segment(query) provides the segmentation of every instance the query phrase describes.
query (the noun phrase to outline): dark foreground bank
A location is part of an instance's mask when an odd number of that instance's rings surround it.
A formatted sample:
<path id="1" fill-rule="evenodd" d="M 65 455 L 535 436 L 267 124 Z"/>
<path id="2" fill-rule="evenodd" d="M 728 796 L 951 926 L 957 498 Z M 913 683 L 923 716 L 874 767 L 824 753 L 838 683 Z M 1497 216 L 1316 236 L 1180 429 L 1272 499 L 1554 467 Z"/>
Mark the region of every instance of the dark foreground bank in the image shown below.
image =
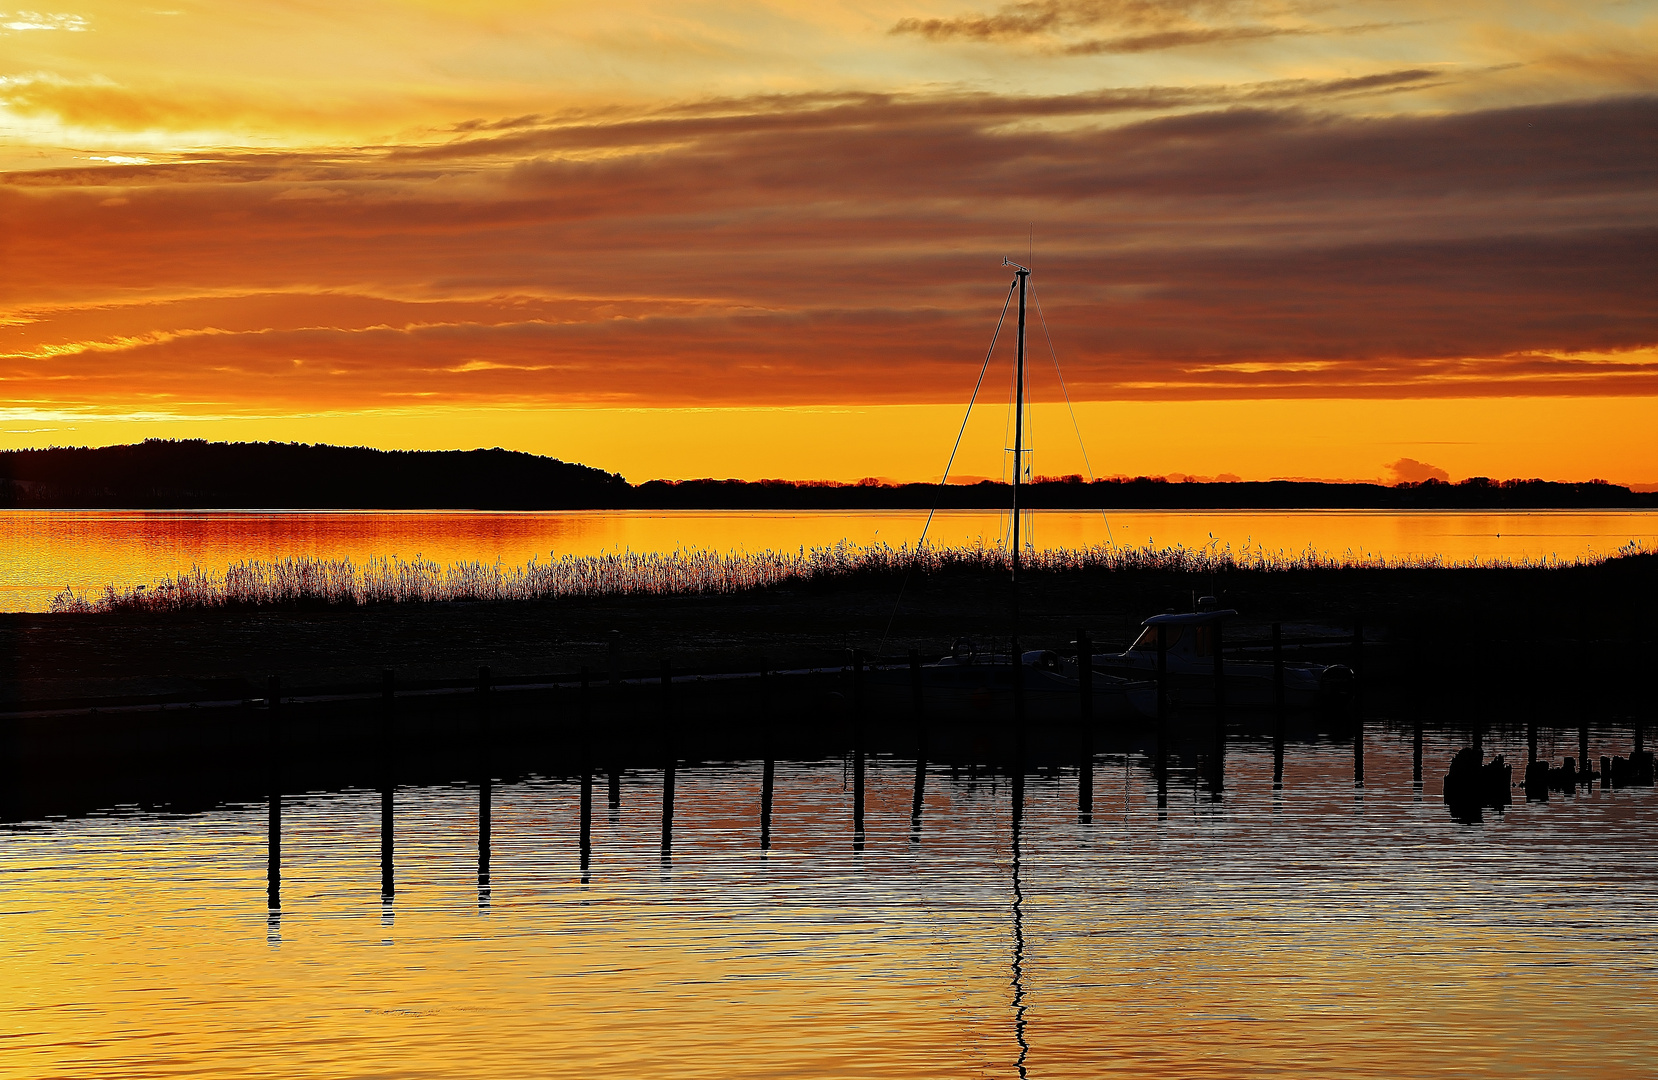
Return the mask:
<path id="1" fill-rule="evenodd" d="M 887 753 L 1004 768 L 1074 763 L 1105 747 L 1182 760 L 1222 784 L 1226 738 L 1250 732 L 1284 738 L 1284 720 L 1242 710 L 1181 709 L 1163 729 L 1142 718 L 1020 720 L 1012 707 L 946 717 L 905 693 L 870 694 L 855 665 L 937 656 L 962 637 L 1006 649 L 1012 598 L 1005 576 L 966 572 L 824 581 L 734 595 L 57 615 L 0 617 L 0 793 L 13 820 L 135 802 L 196 805 L 256 796 L 274 783 L 287 790 L 565 772 L 672 766 L 672 762 L 769 756 L 820 757 Z M 1146 616 L 1214 596 L 1241 614 L 1227 626 L 1227 646 L 1242 651 L 1266 645 L 1273 624 L 1302 658 L 1351 664 L 1358 673 L 1358 701 L 1289 721 L 1293 737 L 1353 739 L 1360 778 L 1365 717 L 1463 729 L 1474 746 L 1482 729 L 1568 729 L 1613 723 L 1636 750 L 1653 711 L 1654 594 L 1658 557 L 1647 555 L 1564 569 L 1330 569 L 1196 572 L 1079 572 L 1035 574 L 1020 589 L 1020 646 L 1069 652 L 1082 632 L 1098 654 L 1125 648 Z"/>
<path id="2" fill-rule="evenodd" d="M 378 684 L 385 669 L 404 679 L 469 680 L 483 664 L 505 679 L 611 668 L 652 673 L 666 657 L 684 672 L 843 664 L 853 649 L 900 656 L 915 648 L 936 656 L 959 638 L 1007 642 L 1012 598 L 1005 576 L 963 570 L 935 575 L 866 575 L 728 595 L 572 599 L 542 602 L 424 603 L 161 612 L 0 615 L 0 706 L 126 698 L 254 698 L 277 673 L 296 694 Z M 1653 655 L 1658 642 L 1658 555 L 1636 555 L 1595 565 L 1549 569 L 1345 569 L 1181 571 L 1084 571 L 1030 575 L 1021 587 L 1019 635 L 1024 646 L 1064 650 L 1084 630 L 1102 652 L 1124 647 L 1151 613 L 1190 609 L 1199 596 L 1212 595 L 1241 614 L 1227 629 L 1231 643 L 1262 642 L 1275 622 L 1290 636 L 1349 636 L 1358 622 L 1379 645 L 1371 682 L 1395 694 L 1431 694 L 1436 701 L 1549 701 L 1568 709 L 1592 700 L 1627 709 L 1653 701 Z"/>

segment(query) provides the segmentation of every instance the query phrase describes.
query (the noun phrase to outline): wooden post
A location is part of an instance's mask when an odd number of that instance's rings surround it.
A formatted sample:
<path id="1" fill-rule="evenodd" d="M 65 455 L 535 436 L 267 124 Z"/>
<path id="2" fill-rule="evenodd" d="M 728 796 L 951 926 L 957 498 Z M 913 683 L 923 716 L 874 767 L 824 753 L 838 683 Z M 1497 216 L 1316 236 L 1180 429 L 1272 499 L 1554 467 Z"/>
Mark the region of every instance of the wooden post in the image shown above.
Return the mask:
<path id="1" fill-rule="evenodd" d="M 1354 731 L 1353 751 L 1354 759 L 1354 783 L 1356 787 L 1363 788 L 1365 776 L 1365 726 L 1362 713 L 1356 719 Z"/>
<path id="2" fill-rule="evenodd" d="M 919 650 L 912 648 L 909 652 L 909 664 L 911 676 L 912 706 L 914 715 L 916 755 L 917 759 L 924 759 L 927 754 L 927 735 L 922 664 Z"/>
<path id="3" fill-rule="evenodd" d="M 1271 626 L 1274 702 L 1273 748 L 1274 752 L 1274 788 L 1281 788 L 1282 782 L 1285 730 L 1287 705 L 1281 624 L 1274 622 Z"/>
<path id="4" fill-rule="evenodd" d="M 1589 739 L 1589 728 L 1587 718 L 1580 714 L 1579 735 L 1579 751 L 1578 760 L 1583 763 L 1582 767 L 1585 773 L 1590 772 Z"/>
<path id="5" fill-rule="evenodd" d="M 492 799 L 492 763 L 490 757 L 491 727 L 491 674 L 489 666 L 479 666 L 477 675 L 476 698 L 476 719 L 479 773 L 478 848 L 478 883 L 480 891 L 480 906 L 487 906 L 490 880 L 491 817 Z"/>
<path id="6" fill-rule="evenodd" d="M 1157 691 L 1156 746 L 1155 768 L 1159 775 L 1165 774 L 1167 766 L 1167 744 L 1168 740 L 1167 725 L 1168 700 L 1167 683 L 1167 625 L 1159 624 L 1157 628 L 1157 673 L 1156 677 Z M 1166 791 L 1160 786 L 1159 799 L 1160 805 L 1166 805 Z"/>
<path id="7" fill-rule="evenodd" d="M 280 909 L 281 858 L 282 772 L 281 688 L 279 676 L 271 675 L 267 681 L 268 740 L 270 757 L 267 838 L 268 867 L 267 872 L 267 887 L 268 909 L 275 912 Z"/>
<path id="8" fill-rule="evenodd" d="M 1214 649 L 1213 666 L 1215 718 L 1214 729 L 1212 797 L 1218 799 L 1224 786 L 1227 715 L 1223 647 L 1223 620 L 1217 618 L 1213 624 L 1212 644 Z"/>
<path id="9" fill-rule="evenodd" d="M 383 899 L 389 902 L 395 894 L 394 863 L 394 790 L 389 785 L 382 790 L 381 823 L 381 890 Z"/>
<path id="10" fill-rule="evenodd" d="M 392 669 L 383 669 L 382 674 L 381 714 L 382 724 L 380 735 L 381 746 L 388 752 L 382 754 L 382 763 L 389 766 L 392 756 L 389 749 L 398 743 L 395 727 L 395 677 Z"/>
<path id="11" fill-rule="evenodd" d="M 478 883 L 480 891 L 480 905 L 487 905 L 487 892 L 490 882 L 491 819 L 492 787 L 490 779 L 486 772 L 479 785 L 478 824 Z"/>
<path id="12" fill-rule="evenodd" d="M 1527 729 L 1527 764 L 1530 765 L 1538 760 L 1538 735 L 1535 703 L 1528 708 Z"/>
<path id="13" fill-rule="evenodd" d="M 476 736 L 479 749 L 480 762 L 486 772 L 489 768 L 488 754 L 491 734 L 491 672 L 489 666 L 480 666 L 477 671 L 477 680 L 475 693 L 476 719 Z"/>
<path id="14" fill-rule="evenodd" d="M 1077 656 L 1079 691 L 1079 745 L 1078 808 L 1079 822 L 1086 824 L 1091 820 L 1094 781 L 1093 776 L 1093 731 L 1094 721 L 1092 647 L 1086 629 L 1078 631 Z"/>
<path id="15" fill-rule="evenodd" d="M 911 825 L 913 837 L 918 838 L 924 806 L 927 765 L 926 758 L 918 756 L 915 769 L 912 799 Z"/>
<path id="16" fill-rule="evenodd" d="M 853 816 L 855 847 L 861 851 L 864 831 L 865 789 L 865 752 L 860 741 L 854 752 L 854 801 Z"/>
<path id="17" fill-rule="evenodd" d="M 382 715 L 383 767 L 381 791 L 381 888 L 383 900 L 389 902 L 394 895 L 394 805 L 395 777 L 390 764 L 397 740 L 395 729 L 395 685 L 393 672 L 388 669 L 383 671 L 382 684 Z"/>
<path id="18" fill-rule="evenodd" d="M 661 855 L 664 861 L 671 859 L 675 785 L 675 775 L 677 755 L 672 727 L 672 675 L 671 660 L 664 656 L 661 667 L 661 719 L 665 743 L 661 849 Z"/>
<path id="19" fill-rule="evenodd" d="M 584 884 L 588 882 L 591 850 L 592 794 L 592 770 L 590 764 L 584 761 L 580 781 L 580 804 L 579 855 L 581 879 Z"/>
<path id="20" fill-rule="evenodd" d="M 761 804 L 761 851 L 769 851 L 771 844 L 771 823 L 774 795 L 775 774 L 774 759 L 768 756 L 763 762 Z"/>
<path id="21" fill-rule="evenodd" d="M 1364 625 L 1362 616 L 1355 615 L 1352 648 L 1353 693 L 1351 705 L 1351 711 L 1357 727 L 1362 728 L 1364 709 Z"/>
<path id="22" fill-rule="evenodd" d="M 1287 705 L 1286 698 L 1285 675 L 1281 624 L 1274 622 L 1271 627 L 1275 722 L 1275 738 L 1281 738 Z"/>
<path id="23" fill-rule="evenodd" d="M 853 650 L 854 745 L 853 749 L 854 763 L 854 849 L 862 851 L 864 832 L 865 753 L 863 723 L 864 715 L 864 670 L 865 656 L 862 650 Z"/>
<path id="24" fill-rule="evenodd" d="M 1413 728 L 1413 784 L 1420 789 L 1422 782 L 1423 740 L 1423 724 L 1419 710 L 1415 716 Z"/>

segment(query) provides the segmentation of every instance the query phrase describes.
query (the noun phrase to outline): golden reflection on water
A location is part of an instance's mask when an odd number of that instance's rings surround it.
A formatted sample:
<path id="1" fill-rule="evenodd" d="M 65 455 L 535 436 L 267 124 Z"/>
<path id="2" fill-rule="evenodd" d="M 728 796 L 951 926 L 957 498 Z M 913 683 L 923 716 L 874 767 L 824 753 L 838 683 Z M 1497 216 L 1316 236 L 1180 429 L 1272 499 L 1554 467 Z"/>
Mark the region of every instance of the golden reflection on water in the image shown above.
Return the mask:
<path id="1" fill-rule="evenodd" d="M 44 610 L 51 596 L 68 585 L 80 589 L 149 584 L 197 565 L 216 572 L 235 561 L 304 555 L 360 561 L 377 556 L 517 565 L 562 554 L 586 555 L 615 550 L 668 551 L 683 547 L 730 551 L 791 550 L 840 542 L 914 544 L 926 519 L 925 512 L 835 512 L 791 513 L 627 511 L 508 513 L 57 511 L 0 511 L 0 610 Z M 1457 562 L 1494 559 L 1576 559 L 1609 555 L 1631 541 L 1658 548 L 1658 511 L 1484 513 L 1347 511 L 1093 513 L 1046 511 L 1033 513 L 1025 538 L 1040 547 L 1076 547 L 1108 543 L 1196 548 L 1211 544 L 1295 555 L 1306 551 L 1397 558 L 1438 557 Z M 996 544 L 1008 531 L 1005 513 L 940 512 L 927 539 L 942 545 Z"/>
<path id="2" fill-rule="evenodd" d="M 395 899 L 381 902 L 377 792 L 292 796 L 284 813 L 282 910 L 267 921 L 262 805 L 178 818 L 144 812 L 20 827 L 0 836 L 0 1077 L 1016 1076 L 1024 1038 L 1030 1077 L 1557 1075 L 1579 1064 L 1610 1078 L 1651 1075 L 1658 879 L 1649 858 L 1658 812 L 1653 790 L 1594 791 L 1490 814 L 1480 826 L 1454 825 L 1437 796 L 1412 789 L 1409 736 L 1373 734 L 1366 745 L 1366 786 L 1354 788 L 1351 745 L 1290 746 L 1283 791 L 1273 792 L 1270 748 L 1234 744 L 1220 802 L 1187 773 L 1176 773 L 1162 817 L 1142 763 L 1100 762 L 1094 822 L 1077 823 L 1074 770 L 1027 779 L 1020 848 L 1017 957 L 1009 781 L 932 769 L 919 841 L 909 829 L 910 763 L 880 762 L 871 767 L 866 850 L 852 852 L 850 796 L 839 765 L 778 764 L 772 853 L 758 851 L 759 765 L 679 769 L 674 860 L 659 858 L 660 772 L 627 775 L 620 810 L 594 806 L 592 884 L 578 882 L 576 784 L 550 781 L 495 786 L 489 905 L 478 905 L 475 787 L 399 791 Z M 1435 781 L 1454 744 L 1430 732 L 1425 760 Z M 1597 735 L 1597 752 L 1627 752 L 1627 730 L 1613 743 Z"/>

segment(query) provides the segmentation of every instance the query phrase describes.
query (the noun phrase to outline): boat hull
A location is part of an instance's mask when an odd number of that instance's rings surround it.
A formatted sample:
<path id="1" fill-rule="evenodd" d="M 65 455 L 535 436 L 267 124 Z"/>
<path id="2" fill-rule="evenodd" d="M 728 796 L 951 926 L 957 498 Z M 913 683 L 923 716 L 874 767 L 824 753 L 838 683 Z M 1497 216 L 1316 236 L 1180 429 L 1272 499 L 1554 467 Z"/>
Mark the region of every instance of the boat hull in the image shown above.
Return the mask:
<path id="1" fill-rule="evenodd" d="M 1014 719 L 1016 707 L 1012 665 L 966 664 L 921 667 L 921 710 L 930 721 L 956 719 L 971 722 Z M 1083 720 L 1080 685 L 1077 680 L 1029 668 L 1023 672 L 1022 715 L 1025 722 L 1043 724 L 1077 724 Z M 1156 685 L 1144 680 L 1124 680 L 1101 674 L 1093 681 L 1090 720 L 1099 723 L 1154 717 L 1157 710 Z M 908 668 L 871 671 L 865 676 L 870 707 L 889 713 L 915 712 L 915 674 Z"/>
<path id="2" fill-rule="evenodd" d="M 1340 709 L 1350 703 L 1354 690 L 1351 672 L 1344 668 L 1320 668 L 1285 665 L 1284 708 L 1300 711 Z M 1278 697 L 1272 665 L 1241 662 L 1226 663 L 1223 679 L 1224 703 L 1228 709 L 1272 709 L 1277 707 Z M 1165 682 L 1171 705 L 1180 708 L 1212 708 L 1217 704 L 1216 681 L 1211 672 L 1175 671 L 1166 672 Z M 1116 677 L 1137 678 L 1155 678 L 1155 668 L 1108 659 L 1095 661 L 1096 670 Z"/>

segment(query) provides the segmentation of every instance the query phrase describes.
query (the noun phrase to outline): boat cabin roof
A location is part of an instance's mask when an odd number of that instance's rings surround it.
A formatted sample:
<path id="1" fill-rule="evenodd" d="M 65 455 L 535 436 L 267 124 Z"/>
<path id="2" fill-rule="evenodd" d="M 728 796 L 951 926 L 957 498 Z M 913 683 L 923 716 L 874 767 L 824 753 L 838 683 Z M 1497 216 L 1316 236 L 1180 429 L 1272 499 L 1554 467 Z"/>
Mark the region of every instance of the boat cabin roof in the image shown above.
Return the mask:
<path id="1" fill-rule="evenodd" d="M 1151 616 L 1143 621 L 1144 626 L 1204 624 L 1216 622 L 1238 614 L 1235 609 L 1219 609 L 1180 613 L 1169 613 Z"/>

